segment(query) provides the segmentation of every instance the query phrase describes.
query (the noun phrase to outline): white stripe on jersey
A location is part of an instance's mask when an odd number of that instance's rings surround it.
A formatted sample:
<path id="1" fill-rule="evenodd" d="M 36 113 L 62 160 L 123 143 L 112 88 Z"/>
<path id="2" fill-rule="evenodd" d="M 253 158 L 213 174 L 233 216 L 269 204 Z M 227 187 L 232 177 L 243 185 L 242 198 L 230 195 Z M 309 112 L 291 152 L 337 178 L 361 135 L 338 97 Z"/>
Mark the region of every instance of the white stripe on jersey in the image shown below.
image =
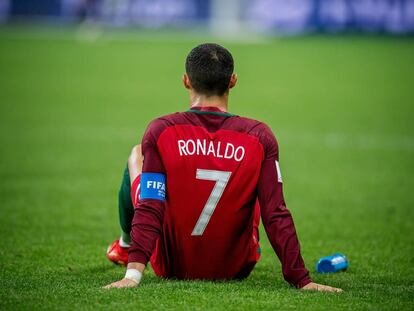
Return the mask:
<path id="1" fill-rule="evenodd" d="M 138 187 L 137 187 L 135 195 L 136 201 L 137 203 L 139 201 L 140 197 L 138 196 L 140 191 L 140 184 L 138 184 Z"/>
<path id="2" fill-rule="evenodd" d="M 275 164 L 276 162 L 276 166 L 278 181 L 279 183 L 283 183 L 282 178 L 281 172 L 280 170 L 279 163 L 276 159 Z"/>

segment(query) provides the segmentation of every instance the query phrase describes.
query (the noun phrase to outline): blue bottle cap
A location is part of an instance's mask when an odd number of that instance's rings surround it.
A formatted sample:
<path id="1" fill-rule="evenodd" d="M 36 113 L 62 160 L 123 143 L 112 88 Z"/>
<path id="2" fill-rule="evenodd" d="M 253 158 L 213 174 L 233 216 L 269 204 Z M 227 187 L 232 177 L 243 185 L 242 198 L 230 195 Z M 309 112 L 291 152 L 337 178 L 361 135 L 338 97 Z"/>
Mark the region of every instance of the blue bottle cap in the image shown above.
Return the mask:
<path id="1" fill-rule="evenodd" d="M 345 255 L 344 255 L 340 253 L 336 253 L 336 254 L 329 256 L 324 257 L 320 259 L 316 265 L 316 268 L 317 272 L 322 273 L 330 273 L 335 272 L 342 271 L 347 269 L 349 264 L 348 260 Z"/>

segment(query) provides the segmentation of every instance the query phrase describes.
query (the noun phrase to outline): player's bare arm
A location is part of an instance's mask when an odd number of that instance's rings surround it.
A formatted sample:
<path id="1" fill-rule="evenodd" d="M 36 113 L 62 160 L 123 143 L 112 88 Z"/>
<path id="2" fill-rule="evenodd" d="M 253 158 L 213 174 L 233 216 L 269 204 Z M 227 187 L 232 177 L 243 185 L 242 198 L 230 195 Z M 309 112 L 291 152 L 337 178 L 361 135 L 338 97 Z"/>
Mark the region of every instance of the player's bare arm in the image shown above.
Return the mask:
<path id="1" fill-rule="evenodd" d="M 302 287 L 302 290 L 318 291 L 327 292 L 338 292 L 336 293 L 342 292 L 342 289 L 316 283 L 312 282 Z"/>
<path id="2" fill-rule="evenodd" d="M 127 264 L 127 270 L 126 274 L 124 278 L 120 280 L 107 285 L 104 287 L 105 289 L 116 288 L 122 288 L 135 287 L 139 285 L 140 281 L 145 269 L 145 265 L 138 263 L 137 263 L 132 262 Z"/>
<path id="3" fill-rule="evenodd" d="M 145 270 L 145 265 L 141 263 L 135 262 L 130 262 L 127 266 L 127 270 L 126 274 L 124 278 L 120 280 L 107 285 L 104 288 L 108 289 L 113 288 L 117 288 L 134 287 L 138 286 L 141 278 Z M 132 183 L 142 171 L 143 162 L 144 158 L 143 158 L 141 145 L 137 145 L 132 148 L 131 153 L 128 159 L 128 169 L 130 177 L 130 182 Z"/>

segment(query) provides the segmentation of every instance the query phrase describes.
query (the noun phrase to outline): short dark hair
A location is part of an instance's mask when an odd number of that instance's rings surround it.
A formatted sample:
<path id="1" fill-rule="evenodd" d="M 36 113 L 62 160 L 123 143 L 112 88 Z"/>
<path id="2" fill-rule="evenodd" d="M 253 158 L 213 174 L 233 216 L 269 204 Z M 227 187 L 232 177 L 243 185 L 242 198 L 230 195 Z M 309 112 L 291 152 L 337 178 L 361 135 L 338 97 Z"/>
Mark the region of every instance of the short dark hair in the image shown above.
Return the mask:
<path id="1" fill-rule="evenodd" d="M 217 95 L 222 96 L 228 89 L 230 81 L 234 68 L 234 62 L 231 54 L 227 49 L 217 44 L 209 43 L 199 45 L 191 50 L 186 59 L 186 71 L 192 86 L 196 92 L 204 95 L 211 96 Z"/>

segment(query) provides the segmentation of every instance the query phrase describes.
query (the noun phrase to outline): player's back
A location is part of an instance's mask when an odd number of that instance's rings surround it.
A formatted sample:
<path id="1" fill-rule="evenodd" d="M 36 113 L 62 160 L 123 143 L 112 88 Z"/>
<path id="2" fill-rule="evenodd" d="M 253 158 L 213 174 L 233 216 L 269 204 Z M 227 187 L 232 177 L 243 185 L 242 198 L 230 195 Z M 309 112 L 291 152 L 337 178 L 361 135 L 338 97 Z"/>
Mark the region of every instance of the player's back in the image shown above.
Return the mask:
<path id="1" fill-rule="evenodd" d="M 253 236 L 253 223 L 257 184 L 264 155 L 264 147 L 261 136 L 266 126 L 260 122 L 220 112 L 212 108 L 206 110 L 193 109 L 188 112 L 172 114 L 155 120 L 152 126 L 157 128 L 156 133 L 157 148 L 167 176 L 166 188 L 167 192 L 166 208 L 162 235 L 158 241 L 151 262 L 156 273 L 162 276 L 192 279 L 213 279 L 234 278 L 247 276 L 257 261 L 257 242 Z"/>

